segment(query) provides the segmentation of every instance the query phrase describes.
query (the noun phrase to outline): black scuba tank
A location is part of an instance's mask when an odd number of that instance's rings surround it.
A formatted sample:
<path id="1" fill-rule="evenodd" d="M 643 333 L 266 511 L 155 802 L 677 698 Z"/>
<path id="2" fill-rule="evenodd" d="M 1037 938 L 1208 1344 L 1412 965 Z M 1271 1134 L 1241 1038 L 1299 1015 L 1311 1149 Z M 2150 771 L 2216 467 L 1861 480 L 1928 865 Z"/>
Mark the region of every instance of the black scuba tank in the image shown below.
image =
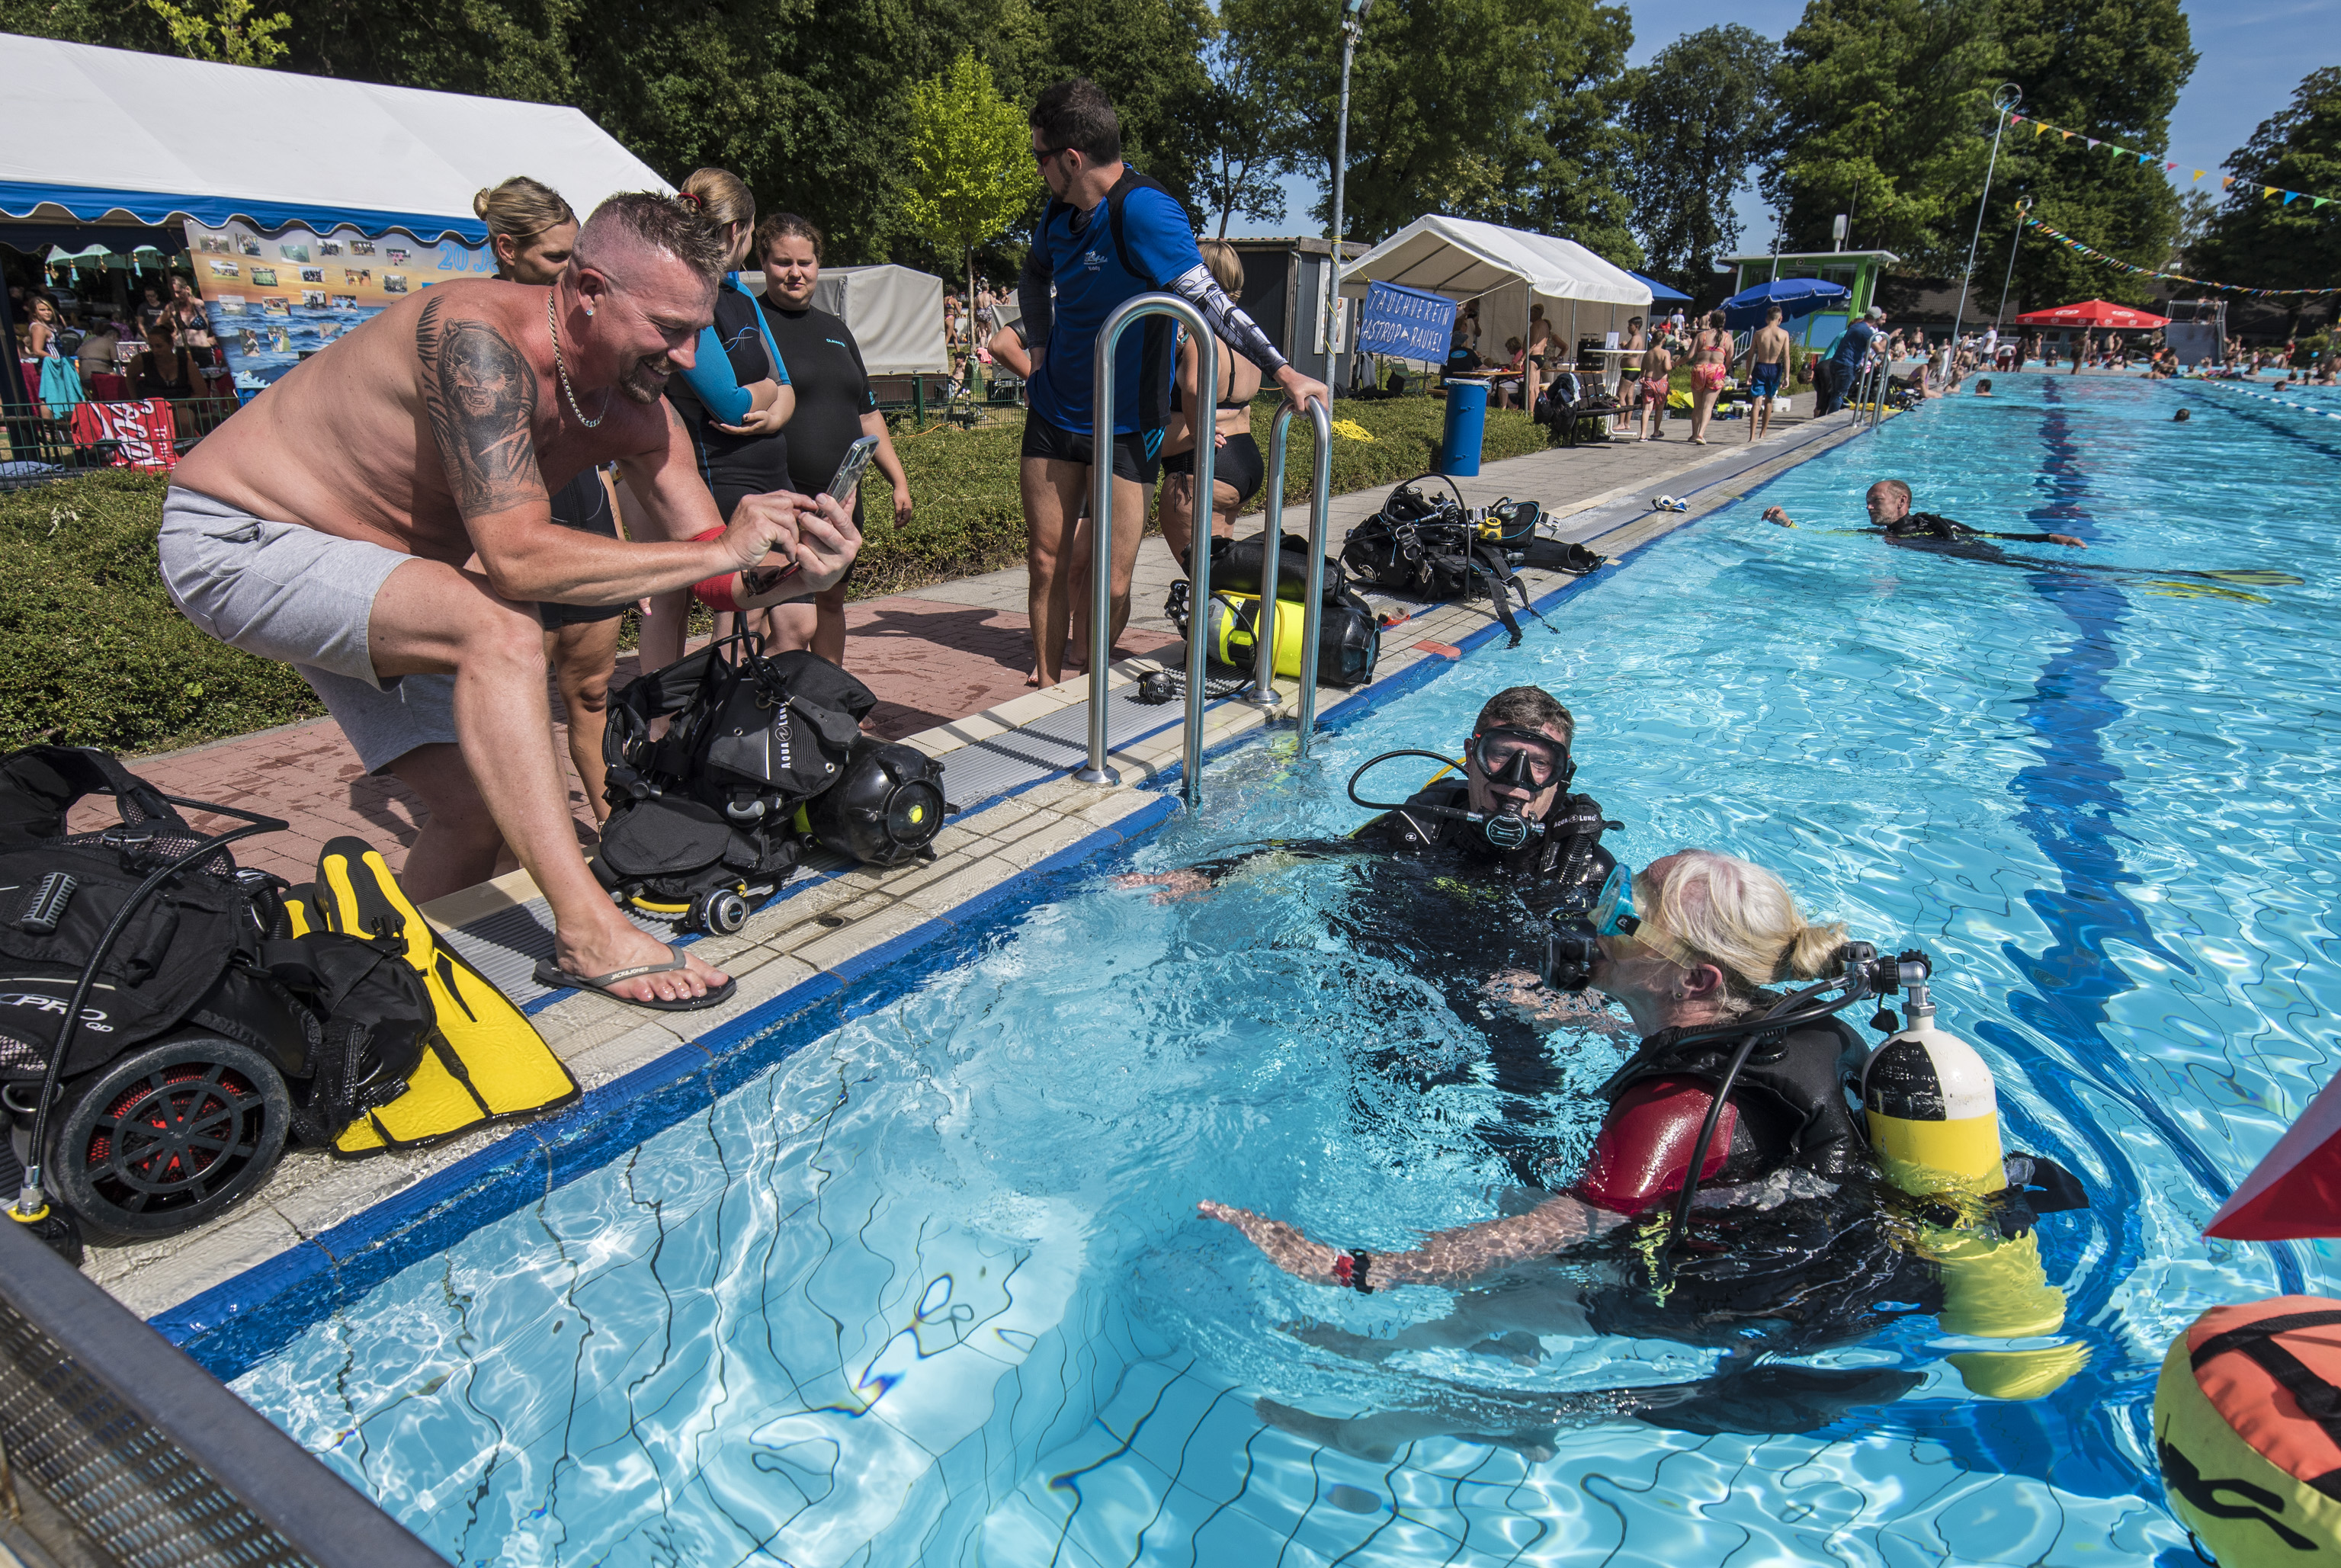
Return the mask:
<path id="1" fill-rule="evenodd" d="M 824 846 L 862 864 L 891 866 L 932 851 L 929 847 L 951 810 L 941 789 L 942 764 L 911 746 L 864 738 L 856 742 L 840 781 L 805 805 L 801 821 L 803 830 Z"/>

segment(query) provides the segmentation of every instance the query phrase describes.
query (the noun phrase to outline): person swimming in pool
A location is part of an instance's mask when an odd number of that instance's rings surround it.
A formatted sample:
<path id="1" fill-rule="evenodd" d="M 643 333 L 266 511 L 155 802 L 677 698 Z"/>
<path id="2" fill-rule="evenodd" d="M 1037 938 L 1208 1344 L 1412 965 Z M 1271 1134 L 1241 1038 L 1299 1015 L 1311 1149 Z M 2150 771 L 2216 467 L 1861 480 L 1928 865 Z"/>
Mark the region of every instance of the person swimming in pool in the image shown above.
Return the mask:
<path id="1" fill-rule="evenodd" d="M 1799 1431 L 1825 1423 L 1848 1404 L 1888 1403 L 1920 1381 L 1917 1373 L 1880 1368 L 1835 1375 L 1757 1364 L 1766 1353 L 1798 1354 L 1863 1338 L 1901 1315 L 1940 1311 L 1943 1290 L 1930 1265 L 1897 1246 L 1872 1154 L 1841 1090 L 1845 1064 L 1867 1052 L 1865 1041 L 1836 1015 L 1796 1024 L 1723 1082 L 1743 1038 L 1702 1032 L 1779 1007 L 1778 983 L 1834 974 L 1847 938 L 1842 924 L 1809 923 L 1778 876 L 1744 860 L 1704 849 L 1682 849 L 1629 877 L 1630 919 L 1595 912 L 1599 950 L 1590 984 L 1629 1014 L 1641 1044 L 1598 1092 L 1608 1106 L 1588 1154 L 1521 1212 L 1434 1233 L 1411 1248 L 1384 1252 L 1331 1245 L 1256 1212 L 1206 1198 L 1197 1213 L 1238 1229 L 1278 1268 L 1309 1283 L 1375 1294 L 1405 1284 L 1457 1288 L 1447 1314 L 1379 1339 L 1321 1324 L 1289 1330 L 1304 1342 L 1370 1363 L 1409 1351 L 1467 1352 L 1529 1364 L 1542 1359 L 1542 1337 L 1659 1336 L 1724 1351 L 1717 1374 L 1696 1384 L 1615 1391 L 1606 1410 L 1693 1431 Z M 1533 1446 L 1528 1429 L 1549 1425 L 1569 1397 L 1476 1389 L 1441 1376 L 1424 1406 L 1336 1420 L 1261 1400 L 1259 1413 L 1285 1429 L 1367 1457 L 1433 1434 L 1514 1433 L 1483 1440 Z M 1718 1092 L 1724 1101 L 1699 1170 L 1698 1227 L 1661 1293 L 1651 1290 L 1649 1227 L 1676 1205 Z"/>
<path id="2" fill-rule="evenodd" d="M 1961 544 L 1977 539 L 2053 544 L 2074 548 L 2087 548 L 2087 542 L 2074 535 L 2054 533 L 2003 533 L 1977 529 L 1936 514 L 1912 512 L 1913 493 L 1907 482 L 1888 478 L 1872 484 L 1865 500 L 1873 526 L 1868 531 L 1880 534 L 1894 541 Z M 1775 504 L 1761 514 L 1764 519 L 1789 528 L 1797 526 L 1781 507 Z"/>
<path id="3" fill-rule="evenodd" d="M 1345 837 L 1277 842 L 1179 870 L 1120 877 L 1118 886 L 1150 889 L 1163 900 L 1196 896 L 1237 881 L 1276 876 L 1302 863 L 1351 862 L 1357 894 L 1335 905 L 1330 921 L 1344 948 L 1431 983 L 1459 1025 L 1487 1038 L 1492 1083 L 1507 1099 L 1507 1115 L 1483 1135 L 1524 1183 L 1541 1183 L 1556 1156 L 1541 1099 L 1558 1090 L 1562 1075 L 1546 1040 L 1549 1030 L 1567 1025 L 1615 1029 L 1616 1020 L 1579 998 L 1545 991 L 1537 982 L 1544 925 L 1555 914 L 1588 910 L 1616 861 L 1600 841 L 1609 824 L 1592 797 L 1571 793 L 1575 722 L 1568 708 L 1542 688 L 1520 685 L 1498 694 L 1482 707 L 1464 748 L 1461 776 L 1437 778 Z M 1430 1069 L 1421 1066 L 1410 1032 L 1404 1042 L 1376 1050 L 1373 1064 L 1421 1087 L 1478 1080 L 1477 1060 Z M 1371 1006 L 1391 985 L 1387 969 L 1370 964 L 1358 970 L 1354 993 Z M 1422 1004 L 1419 984 L 1410 981 L 1385 998 L 1394 1019 Z"/>
<path id="4" fill-rule="evenodd" d="M 2185 596 L 2205 596 L 2265 604 L 2266 599 L 2245 588 L 2299 585 L 2303 580 L 2294 574 L 2261 569 L 2203 569 L 2086 564 L 2010 554 L 1989 541 L 2055 544 L 2073 548 L 2087 548 L 2087 542 L 2072 535 L 2054 533 L 1997 533 L 1979 530 L 1937 514 L 1910 512 L 1912 494 L 1907 483 L 1883 479 L 1870 488 L 1866 501 L 1874 526 L 1858 531 L 1881 534 L 1896 546 L 2026 570 L 2093 574 L 2137 581 L 2149 591 Z M 1765 510 L 1763 519 L 1785 527 L 1798 526 L 1781 507 L 1775 505 Z"/>

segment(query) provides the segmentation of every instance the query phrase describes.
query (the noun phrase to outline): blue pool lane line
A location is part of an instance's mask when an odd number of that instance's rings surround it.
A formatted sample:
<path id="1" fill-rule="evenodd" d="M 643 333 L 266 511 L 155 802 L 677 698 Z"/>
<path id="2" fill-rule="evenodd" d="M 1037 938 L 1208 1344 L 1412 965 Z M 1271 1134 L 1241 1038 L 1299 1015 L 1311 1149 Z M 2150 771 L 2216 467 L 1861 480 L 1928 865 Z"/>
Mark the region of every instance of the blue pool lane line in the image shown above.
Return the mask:
<path id="1" fill-rule="evenodd" d="M 2017 773 L 2007 787 L 2025 806 L 2017 820 L 2063 878 L 2059 894 L 2036 889 L 2026 900 L 2054 936 L 2053 945 L 2036 956 L 2009 943 L 2004 953 L 2037 982 L 2033 993 L 2010 999 L 2017 1016 L 2101 1068 L 2099 1085 L 2119 1095 L 2151 1125 L 2214 1202 L 2224 1202 L 2231 1183 L 2189 1134 L 2145 1089 L 2131 1070 L 2124 1044 L 2108 1038 L 2107 1002 L 2137 987 L 2105 952 L 2108 939 L 2120 940 L 2191 974 L 2192 964 L 2160 942 L 2140 907 L 2121 889 L 2140 880 L 2120 864 L 2117 820 L 2131 810 L 2117 787 L 2124 775 L 2106 756 L 2101 734 L 2127 712 L 2107 685 L 2120 657 L 2116 640 L 2128 605 L 2119 587 L 2097 577 L 2044 572 L 2027 576 L 2036 592 L 2074 623 L 2077 637 L 2049 658 L 2025 703 L 2026 723 L 2041 740 L 2041 761 Z M 2036 529 L 2096 536 L 2096 521 L 2080 504 L 2088 486 L 2062 395 L 2051 380 L 2042 431 L 2051 496 L 2028 514 Z M 2087 1131 L 2111 1171 L 2127 1164 L 2064 1084 L 2057 1067 L 2001 1025 L 1985 1024 L 1977 1033 L 2028 1062 L 2028 1076 L 2046 1091 L 2053 1084 L 2074 1125 Z M 2125 1277 L 2140 1255 L 2135 1210 L 2124 1204 L 2116 1258 Z M 2288 1293 L 2302 1288 L 2300 1267 L 2287 1248 L 2276 1248 L 2276 1269 Z"/>
<path id="2" fill-rule="evenodd" d="M 312 1324 L 420 1259 L 441 1252 L 470 1233 L 533 1203 L 762 1073 L 805 1044 L 894 1001 L 961 957 L 1014 903 L 1030 903 L 1048 878 L 1149 833 L 1180 809 L 1176 794 L 1165 793 L 1140 810 L 960 906 L 796 986 L 741 1017 L 588 1094 L 555 1117 L 522 1124 L 494 1143 L 350 1218 L 151 1318 L 149 1324 L 224 1381 L 231 1381 Z M 1429 683 L 1457 661 L 1429 655 L 1345 697 L 1320 714 L 1320 728 L 1339 728 Z M 1669 529 L 1622 553 L 1600 571 L 1563 583 L 1533 602 L 1548 614 L 1590 584 L 1674 534 Z M 1683 493 L 1692 496 L 1843 433 L 1818 432 Z M 1453 645 L 1467 657 L 1504 634 L 1493 617 Z M 1151 782 L 1156 791 L 1172 791 L 1183 768 L 1173 763 Z M 1214 757 L 1264 734 L 1247 730 L 1210 748 Z M 1748 489 L 1742 501 L 1795 470 L 1792 464 Z M 760 1050 L 742 1048 L 777 1030 Z"/>
<path id="3" fill-rule="evenodd" d="M 2017 821 L 2060 875 L 2060 887 L 2029 892 L 2025 901 L 2051 933 L 2050 945 L 2035 956 L 2011 942 L 2002 950 L 2033 984 L 2010 999 L 2010 1010 L 2029 1027 L 2058 1042 L 2091 1070 L 2087 1085 L 2122 1100 L 2215 1201 L 2225 1199 L 2229 1184 L 2214 1163 L 2137 1079 L 2122 1043 L 2108 1037 L 2107 1001 L 2136 987 L 2105 951 L 2107 939 L 2120 940 L 2191 972 L 2191 965 L 2164 945 L 2124 886 L 2140 880 L 2123 867 L 2116 844 L 2128 806 L 2117 787 L 2123 774 L 2106 756 L 2101 735 L 2127 711 L 2108 688 L 2127 602 L 2114 584 L 2082 574 L 2028 574 L 2033 589 L 2073 623 L 2075 638 L 2047 658 L 2024 706 L 2024 722 L 2038 739 L 2039 762 L 2018 771 L 2007 786 L 2023 805 Z M 2096 1358 L 2070 1386 L 2087 1394 L 2102 1436 L 2084 1445 L 2059 1440 L 2037 1403 L 1961 1403 L 1931 1432 L 1964 1467 L 2029 1474 L 2083 1496 L 2135 1495 L 2139 1481 L 2113 1431 L 2150 1394 L 2152 1373 L 2128 1366 L 2122 1348 L 2094 1333 Z M 2015 1029 L 1987 1021 L 1975 1033 L 2023 1064 L 2027 1080 L 2058 1108 L 2095 1151 L 2112 1180 L 2134 1192 L 2139 1180 L 2133 1163 L 2098 1125 L 2070 1072 Z M 2051 381 L 2042 428 L 2050 494 L 2029 514 L 2034 528 L 2095 536 L 2095 521 L 2081 504 L 2088 485 L 2061 395 Z M 2093 1191 L 2092 1211 L 2113 1240 L 2109 1252 L 2068 1303 L 2067 1329 L 2095 1324 L 2115 1289 L 2135 1273 L 2144 1251 L 2137 1207 L 2124 1192 Z M 2284 1293 L 2302 1291 L 2302 1271 L 2288 1247 L 2270 1249 Z"/>

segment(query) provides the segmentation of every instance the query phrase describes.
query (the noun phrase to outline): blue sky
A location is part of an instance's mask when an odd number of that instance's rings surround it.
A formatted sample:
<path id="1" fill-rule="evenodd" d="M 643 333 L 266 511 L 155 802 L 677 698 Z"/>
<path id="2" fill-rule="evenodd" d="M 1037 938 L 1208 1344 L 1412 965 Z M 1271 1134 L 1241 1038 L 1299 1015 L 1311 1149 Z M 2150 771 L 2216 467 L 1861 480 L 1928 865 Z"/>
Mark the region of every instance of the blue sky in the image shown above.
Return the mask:
<path id="1" fill-rule="evenodd" d="M 2170 151 L 2174 161 L 2186 160 L 2192 166 L 2213 167 L 2246 141 L 2259 123 L 2288 103 L 2294 87 L 2310 69 L 2341 61 L 2341 0 L 2228 0 L 2219 5 L 2186 5 L 2198 63 L 2172 118 Z M 1802 15 L 1804 0 L 1671 0 L 1665 4 L 1631 4 L 1637 38 L 1630 62 L 1641 65 L 1680 35 L 1734 21 L 1778 39 Z M 1230 234 L 1271 235 L 1300 233 L 1314 226 L 1308 212 L 1319 191 L 1316 179 L 1287 179 L 1288 206 L 1283 221 L 1264 224 L 1236 221 Z M 1762 250 L 1769 242 L 1771 227 L 1759 197 L 1749 188 L 1738 199 L 1745 249 Z"/>

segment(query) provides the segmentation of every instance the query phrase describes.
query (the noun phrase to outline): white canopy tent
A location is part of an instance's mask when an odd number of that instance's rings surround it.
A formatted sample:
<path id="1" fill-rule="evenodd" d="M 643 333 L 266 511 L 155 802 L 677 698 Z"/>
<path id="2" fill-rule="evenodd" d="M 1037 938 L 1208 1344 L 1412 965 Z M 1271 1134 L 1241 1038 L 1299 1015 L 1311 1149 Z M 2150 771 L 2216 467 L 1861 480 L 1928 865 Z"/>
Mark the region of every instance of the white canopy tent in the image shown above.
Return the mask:
<path id="1" fill-rule="evenodd" d="M 401 228 L 429 245 L 452 233 L 476 243 L 485 235 L 471 206 L 475 191 L 524 173 L 559 190 L 581 215 L 619 190 L 672 188 L 577 109 L 316 77 L 0 34 L 0 70 L 9 87 L 0 97 L 0 217 L 60 223 L 164 223 L 187 217 L 216 228 L 237 217 L 265 230 L 302 223 L 324 234 L 344 223 L 375 235 Z"/>
<path id="2" fill-rule="evenodd" d="M 894 265 L 823 268 L 815 289 L 814 305 L 842 317 L 861 347 L 866 368 L 871 375 L 947 374 L 951 368 L 943 317 L 943 281 L 938 276 Z"/>
<path id="3" fill-rule="evenodd" d="M 1431 215 L 1420 218 L 1350 265 L 1344 273 L 1343 294 L 1362 299 L 1369 281 L 1386 282 L 1440 294 L 1459 303 L 1479 299 L 1483 357 L 1500 360 L 1507 337 L 1527 340 L 1530 305 L 1541 303 L 1563 348 L 1572 351 L 1579 337 L 1622 330 L 1627 316 L 1648 314 L 1653 298 L 1648 285 L 1573 241 L 1470 220 Z"/>

